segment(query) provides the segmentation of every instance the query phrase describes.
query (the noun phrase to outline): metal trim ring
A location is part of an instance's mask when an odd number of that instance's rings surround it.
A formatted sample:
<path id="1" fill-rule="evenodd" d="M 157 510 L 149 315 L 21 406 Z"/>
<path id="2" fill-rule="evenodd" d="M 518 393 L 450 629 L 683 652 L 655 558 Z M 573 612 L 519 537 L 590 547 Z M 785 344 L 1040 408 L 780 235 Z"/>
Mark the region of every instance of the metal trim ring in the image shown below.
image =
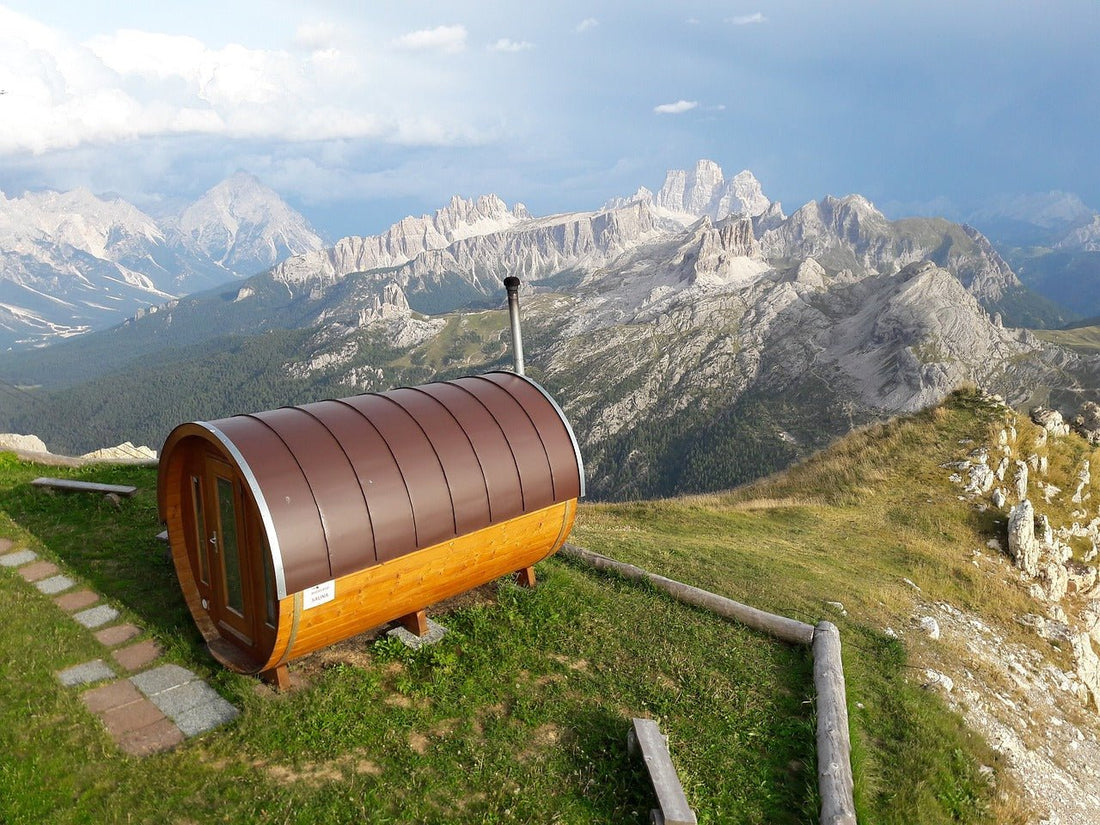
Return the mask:
<path id="1" fill-rule="evenodd" d="M 240 451 L 230 438 L 215 426 L 205 421 L 196 421 L 195 424 L 207 430 L 223 445 L 233 458 L 241 472 L 254 496 L 264 528 L 267 534 L 269 548 L 271 553 L 273 570 L 278 598 L 283 600 L 287 595 L 281 550 L 272 515 L 256 476 Z"/>

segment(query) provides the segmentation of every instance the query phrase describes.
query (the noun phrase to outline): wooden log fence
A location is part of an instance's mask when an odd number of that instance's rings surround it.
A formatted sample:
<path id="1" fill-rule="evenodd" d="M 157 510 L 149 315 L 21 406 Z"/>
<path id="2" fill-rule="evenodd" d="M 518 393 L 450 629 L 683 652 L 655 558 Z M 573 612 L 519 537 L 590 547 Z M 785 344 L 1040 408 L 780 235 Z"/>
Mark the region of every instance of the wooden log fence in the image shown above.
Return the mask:
<path id="1" fill-rule="evenodd" d="M 823 621 L 816 626 L 766 612 L 567 543 L 558 551 L 564 556 L 599 570 L 613 572 L 630 580 L 647 582 L 681 602 L 710 611 L 790 643 L 810 646 L 812 653 L 817 716 L 816 741 L 818 783 L 821 806 L 819 821 L 822 825 L 856 825 L 853 778 L 850 761 L 851 750 L 839 631 L 832 623 Z"/>

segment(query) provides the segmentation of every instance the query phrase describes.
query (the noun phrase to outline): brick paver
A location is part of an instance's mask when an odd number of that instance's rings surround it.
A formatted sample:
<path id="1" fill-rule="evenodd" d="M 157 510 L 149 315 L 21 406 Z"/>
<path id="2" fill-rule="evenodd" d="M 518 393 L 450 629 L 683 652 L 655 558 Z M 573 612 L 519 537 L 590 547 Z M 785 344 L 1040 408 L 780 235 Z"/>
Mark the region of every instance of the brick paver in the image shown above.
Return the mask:
<path id="1" fill-rule="evenodd" d="M 85 589 L 78 591 L 64 594 L 54 599 L 54 603 L 67 612 L 73 612 L 94 604 L 100 600 L 100 596 L 96 592 Z"/>
<path id="2" fill-rule="evenodd" d="M 18 569 L 20 573 L 27 582 L 34 582 L 57 574 L 59 569 L 55 564 L 45 561 L 38 561 Z"/>
<path id="3" fill-rule="evenodd" d="M 87 691 L 81 696 L 82 700 L 91 712 L 97 713 L 143 700 L 142 695 L 128 679 L 122 679 Z"/>
<path id="4" fill-rule="evenodd" d="M 114 647 L 138 636 L 141 632 L 140 628 L 128 623 L 114 625 L 95 632 L 94 636 L 99 643 L 107 647 Z"/>
<path id="5" fill-rule="evenodd" d="M 112 666 L 100 658 L 57 671 L 56 678 L 67 687 L 105 683 L 84 691 L 81 698 L 88 710 L 97 716 L 123 752 L 132 756 L 143 756 L 167 750 L 183 742 L 186 737 L 197 735 L 238 718 L 240 711 L 192 672 L 176 665 L 164 665 L 138 673 L 129 679 L 118 679 Z M 156 641 L 148 639 L 125 645 L 142 633 L 141 629 L 129 623 L 111 624 L 121 616 L 116 608 L 101 601 L 101 595 L 88 589 L 68 592 L 77 582 L 60 572 L 57 565 L 40 559 L 30 550 L 11 551 L 12 541 L 0 538 L 0 566 L 18 569 L 22 577 L 45 595 L 54 596 L 53 602 L 84 627 L 94 630 L 96 640 L 111 651 L 113 660 L 121 670 L 133 673 L 155 662 L 163 651 Z"/>
<path id="6" fill-rule="evenodd" d="M 166 718 L 147 726 L 130 731 L 122 735 L 118 740 L 119 747 L 124 752 L 132 756 L 143 756 L 167 750 L 183 742 L 184 738 L 183 734 L 177 726 Z"/>
<path id="7" fill-rule="evenodd" d="M 167 718 L 150 700 L 143 698 L 140 701 L 103 711 L 98 714 L 110 734 L 118 740 L 124 734 L 148 726 Z"/>
<path id="8" fill-rule="evenodd" d="M 126 647 L 114 650 L 112 655 L 119 665 L 131 672 L 141 669 L 159 657 L 162 652 L 161 647 L 154 640 L 148 639 Z"/>

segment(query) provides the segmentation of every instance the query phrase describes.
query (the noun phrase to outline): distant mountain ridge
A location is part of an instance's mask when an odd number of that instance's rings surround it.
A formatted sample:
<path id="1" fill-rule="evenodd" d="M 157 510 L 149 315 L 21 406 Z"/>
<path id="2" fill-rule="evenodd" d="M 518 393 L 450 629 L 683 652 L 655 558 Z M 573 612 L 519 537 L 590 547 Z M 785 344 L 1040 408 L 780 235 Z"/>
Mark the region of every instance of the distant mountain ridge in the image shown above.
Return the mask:
<path id="1" fill-rule="evenodd" d="M 324 243 L 304 218 L 251 175 L 239 173 L 217 185 L 176 216 L 159 221 L 119 198 L 102 199 L 85 190 L 28 193 L 15 199 L 0 195 L 0 347 L 41 343 L 116 324 L 139 311 L 184 294 L 263 271 L 285 257 L 320 248 Z"/>
<path id="2" fill-rule="evenodd" d="M 979 231 L 940 219 L 889 220 L 859 194 L 811 202 L 787 217 L 744 172 L 730 184 L 715 164 L 704 160 L 693 173 L 673 169 L 658 193 L 615 199 L 602 209 L 537 217 L 492 195 L 454 199 L 431 215 L 406 218 L 377 236 L 345 238 L 329 249 L 298 255 L 240 283 L 173 301 L 122 326 L 17 358 L 0 358 L 0 380 L 47 386 L 37 393 L 70 422 L 96 414 L 101 443 L 115 432 L 153 444 L 183 417 L 207 419 L 321 397 L 337 397 L 509 365 L 501 280 L 510 274 L 521 277 L 528 370 L 562 402 L 582 443 L 593 495 L 619 498 L 711 489 L 748 480 L 808 454 L 860 422 L 931 404 L 962 383 L 974 383 L 1021 403 L 1038 387 L 1050 388 L 1043 401 L 1069 404 L 1100 390 L 1100 360 L 1014 328 L 1034 299 Z"/>
<path id="3" fill-rule="evenodd" d="M 1100 215 L 1073 193 L 1053 191 L 999 199 L 970 216 L 970 221 L 981 226 L 1026 286 L 1060 307 L 1068 322 L 1100 314 Z"/>

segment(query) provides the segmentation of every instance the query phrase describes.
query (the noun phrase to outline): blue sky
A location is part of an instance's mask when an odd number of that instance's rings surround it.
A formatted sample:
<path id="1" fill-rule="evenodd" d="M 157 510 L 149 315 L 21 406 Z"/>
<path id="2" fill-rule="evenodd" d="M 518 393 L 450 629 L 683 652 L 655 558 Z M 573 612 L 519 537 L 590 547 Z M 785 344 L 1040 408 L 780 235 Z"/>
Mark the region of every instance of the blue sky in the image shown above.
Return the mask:
<path id="1" fill-rule="evenodd" d="M 0 187 L 10 198 L 27 189 L 87 187 L 96 192 L 116 192 L 152 211 L 192 198 L 240 168 L 255 173 L 331 236 L 375 232 L 401 217 L 438 208 L 453 194 L 497 193 L 510 203 L 523 200 L 535 214 L 596 207 L 611 197 L 661 185 L 666 168 L 688 168 L 699 158 L 715 159 L 729 175 L 750 168 L 788 212 L 810 199 L 859 191 L 892 214 L 937 211 L 960 217 L 997 196 L 1058 190 L 1076 192 L 1092 209 L 1100 209 L 1100 48 L 1100 4 L 1095 0 L 825 0 L 732 2 L 349 2 L 209 2 L 126 4 L 101 1 L 12 0 L 0 7 Z"/>

